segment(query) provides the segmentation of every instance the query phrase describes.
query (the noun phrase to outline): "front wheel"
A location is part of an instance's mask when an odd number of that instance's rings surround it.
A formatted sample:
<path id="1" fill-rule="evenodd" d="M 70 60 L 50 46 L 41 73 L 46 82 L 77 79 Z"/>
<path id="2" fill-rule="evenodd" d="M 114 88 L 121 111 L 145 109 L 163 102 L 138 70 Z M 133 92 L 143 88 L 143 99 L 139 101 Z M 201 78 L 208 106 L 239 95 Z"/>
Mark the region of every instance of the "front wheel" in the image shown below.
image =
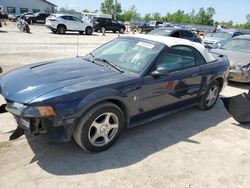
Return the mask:
<path id="1" fill-rule="evenodd" d="M 93 28 L 91 27 L 87 27 L 85 30 L 85 34 L 87 35 L 91 35 L 93 32 Z"/>
<path id="2" fill-rule="evenodd" d="M 218 99 L 220 90 L 220 86 L 218 81 L 213 81 L 209 86 L 207 91 L 202 97 L 201 101 L 199 105 L 199 108 L 202 110 L 208 110 L 212 108 L 216 103 L 217 99 Z"/>
<path id="3" fill-rule="evenodd" d="M 112 103 L 108 102 L 104 102 L 91 108 L 88 112 L 84 114 L 84 115 L 76 126 L 73 133 L 73 137 L 80 147 L 87 151 L 92 152 L 99 152 L 107 149 L 115 143 L 119 136 L 124 126 L 124 118 L 123 113 L 119 107 Z"/>

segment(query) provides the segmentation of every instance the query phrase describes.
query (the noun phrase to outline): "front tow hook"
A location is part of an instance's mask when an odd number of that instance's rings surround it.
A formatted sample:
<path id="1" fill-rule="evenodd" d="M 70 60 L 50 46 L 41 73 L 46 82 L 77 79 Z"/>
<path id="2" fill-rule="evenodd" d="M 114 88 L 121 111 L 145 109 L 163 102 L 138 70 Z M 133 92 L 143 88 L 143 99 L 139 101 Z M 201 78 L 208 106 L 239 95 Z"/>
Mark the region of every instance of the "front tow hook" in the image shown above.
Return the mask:
<path id="1" fill-rule="evenodd" d="M 6 108 L 7 104 L 4 104 L 0 106 L 0 114 L 5 113 L 7 112 Z"/>

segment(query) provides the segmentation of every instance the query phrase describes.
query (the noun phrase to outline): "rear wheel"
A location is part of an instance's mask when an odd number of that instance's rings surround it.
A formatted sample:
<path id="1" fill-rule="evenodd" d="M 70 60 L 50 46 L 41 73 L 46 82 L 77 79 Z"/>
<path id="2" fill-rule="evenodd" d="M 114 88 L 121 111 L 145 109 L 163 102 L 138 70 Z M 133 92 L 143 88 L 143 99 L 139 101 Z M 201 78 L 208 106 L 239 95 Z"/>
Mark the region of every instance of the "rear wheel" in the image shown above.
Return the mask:
<path id="1" fill-rule="evenodd" d="M 101 33 L 105 33 L 106 31 L 105 27 L 102 27 L 101 29 Z"/>
<path id="2" fill-rule="evenodd" d="M 124 126 L 124 118 L 123 113 L 119 107 L 112 103 L 108 102 L 104 102 L 91 108 L 88 112 L 84 114 L 84 115 L 74 129 L 73 136 L 78 145 L 87 151 L 92 152 L 99 152 L 107 149 L 115 143 L 119 136 Z"/>
<path id="3" fill-rule="evenodd" d="M 209 86 L 207 91 L 202 97 L 199 107 L 202 110 L 208 110 L 212 108 L 216 103 L 217 99 L 218 99 L 220 90 L 220 86 L 218 81 L 213 81 Z"/>
<path id="4" fill-rule="evenodd" d="M 66 27 L 62 25 L 59 25 L 57 29 L 59 34 L 65 34 L 66 30 Z"/>
<path id="5" fill-rule="evenodd" d="M 123 34 L 125 30 L 123 29 L 125 28 L 120 28 L 119 33 Z"/>
<path id="6" fill-rule="evenodd" d="M 85 30 L 85 34 L 87 35 L 91 35 L 93 32 L 93 28 L 91 27 L 87 27 Z"/>

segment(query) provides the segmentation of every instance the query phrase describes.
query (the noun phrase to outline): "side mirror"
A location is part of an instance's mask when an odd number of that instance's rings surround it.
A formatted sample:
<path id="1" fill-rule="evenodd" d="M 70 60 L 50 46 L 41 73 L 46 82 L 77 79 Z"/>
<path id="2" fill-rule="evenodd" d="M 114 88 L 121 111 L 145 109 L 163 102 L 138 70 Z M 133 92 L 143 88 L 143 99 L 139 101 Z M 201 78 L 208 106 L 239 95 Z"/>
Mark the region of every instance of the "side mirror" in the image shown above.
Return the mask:
<path id="1" fill-rule="evenodd" d="M 150 74 L 154 77 L 158 77 L 167 75 L 169 71 L 168 70 L 168 69 L 161 67 L 158 68 Z"/>

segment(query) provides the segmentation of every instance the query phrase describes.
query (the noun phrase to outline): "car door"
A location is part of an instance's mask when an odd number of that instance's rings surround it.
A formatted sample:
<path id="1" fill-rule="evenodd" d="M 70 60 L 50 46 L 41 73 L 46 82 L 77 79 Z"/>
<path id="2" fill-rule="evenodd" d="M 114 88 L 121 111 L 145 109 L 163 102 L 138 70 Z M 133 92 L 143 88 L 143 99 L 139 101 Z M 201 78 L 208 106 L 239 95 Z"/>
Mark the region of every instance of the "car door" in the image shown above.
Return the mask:
<path id="1" fill-rule="evenodd" d="M 180 35 L 180 31 L 174 31 L 173 34 L 172 32 L 170 36 L 173 37 L 180 38 L 181 34 Z"/>
<path id="2" fill-rule="evenodd" d="M 67 28 L 67 30 L 76 30 L 73 28 L 75 28 L 72 16 L 64 16 L 60 17 L 63 19 L 63 24 L 65 24 Z"/>
<path id="3" fill-rule="evenodd" d="M 39 13 L 36 18 L 36 22 L 39 23 L 44 23 L 45 19 L 45 14 L 41 13 Z"/>
<path id="4" fill-rule="evenodd" d="M 188 105 L 188 102 L 196 99 L 199 93 L 201 85 L 202 79 L 200 75 L 200 68 L 196 61 L 195 51 L 191 47 L 183 46 L 173 46 L 175 47 L 165 49 L 159 56 L 155 63 L 155 64 L 151 71 L 143 78 L 141 90 L 141 109 L 145 112 L 166 106 L 175 104 L 186 101 Z M 150 73 L 160 67 L 168 70 L 168 74 L 161 76 L 157 77 L 153 77 Z"/>
<path id="5" fill-rule="evenodd" d="M 74 23 L 74 27 L 75 29 L 74 30 L 80 31 L 84 31 L 85 29 L 85 23 L 84 25 L 83 21 L 76 17 L 72 17 L 74 22 L 73 25 Z"/>
<path id="6" fill-rule="evenodd" d="M 114 31 L 119 31 L 120 27 L 119 29 L 120 25 L 117 21 L 113 20 L 111 20 L 111 28 L 112 26 L 111 30 Z"/>
<path id="7" fill-rule="evenodd" d="M 112 24 L 111 19 L 106 18 L 105 21 L 105 29 L 108 30 L 112 30 L 113 28 Z"/>
<path id="8" fill-rule="evenodd" d="M 194 40 L 194 34 L 192 32 L 183 30 L 179 33 L 181 34 L 181 38 L 186 39 L 192 41 Z"/>

